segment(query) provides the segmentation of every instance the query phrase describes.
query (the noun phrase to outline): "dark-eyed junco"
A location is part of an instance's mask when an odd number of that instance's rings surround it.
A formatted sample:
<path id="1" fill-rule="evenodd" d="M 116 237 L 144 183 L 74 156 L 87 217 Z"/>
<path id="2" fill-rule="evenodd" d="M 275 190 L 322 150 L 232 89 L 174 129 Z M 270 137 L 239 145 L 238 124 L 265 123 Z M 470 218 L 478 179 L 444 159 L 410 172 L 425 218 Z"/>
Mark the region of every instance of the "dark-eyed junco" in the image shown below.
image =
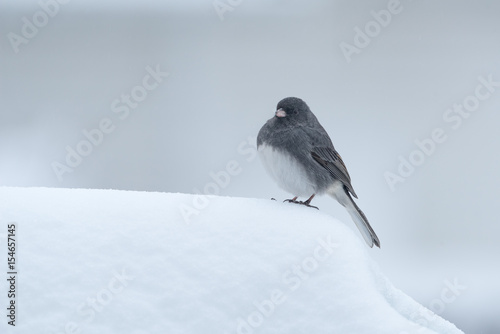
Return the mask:
<path id="1" fill-rule="evenodd" d="M 352 186 L 348 172 L 340 156 L 335 149 L 327 133 L 304 101 L 295 97 L 288 97 L 278 103 L 275 116 L 266 122 L 259 132 L 257 139 L 257 144 L 259 155 L 267 171 L 275 180 L 281 188 L 295 196 L 290 202 L 303 204 L 309 206 L 314 196 L 326 193 L 330 195 L 346 208 L 368 245 L 380 247 L 379 240 L 364 214 L 355 203 L 351 196 L 358 198 Z M 298 197 L 309 197 L 305 202 L 296 201 Z"/>

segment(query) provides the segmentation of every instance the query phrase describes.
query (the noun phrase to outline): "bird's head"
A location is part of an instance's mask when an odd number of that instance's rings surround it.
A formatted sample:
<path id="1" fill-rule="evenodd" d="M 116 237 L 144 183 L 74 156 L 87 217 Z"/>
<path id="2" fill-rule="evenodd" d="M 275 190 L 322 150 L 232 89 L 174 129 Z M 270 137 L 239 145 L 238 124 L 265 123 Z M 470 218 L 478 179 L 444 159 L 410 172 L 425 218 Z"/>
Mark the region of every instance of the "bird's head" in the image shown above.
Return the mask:
<path id="1" fill-rule="evenodd" d="M 275 117 L 281 122 L 292 124 L 307 124 L 314 116 L 310 110 L 308 106 L 302 99 L 294 97 L 288 97 L 281 100 L 278 104 L 276 109 Z"/>

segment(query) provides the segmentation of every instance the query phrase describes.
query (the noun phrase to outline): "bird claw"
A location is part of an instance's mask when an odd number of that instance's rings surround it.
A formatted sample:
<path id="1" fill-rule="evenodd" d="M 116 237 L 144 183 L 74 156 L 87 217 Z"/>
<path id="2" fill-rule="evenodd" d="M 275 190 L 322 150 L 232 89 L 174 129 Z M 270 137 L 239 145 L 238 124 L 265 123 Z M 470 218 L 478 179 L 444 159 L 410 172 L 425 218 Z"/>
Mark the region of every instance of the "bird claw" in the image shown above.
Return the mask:
<path id="1" fill-rule="evenodd" d="M 300 204 L 302 204 L 308 207 L 317 209 L 318 211 L 319 209 L 319 208 L 315 206 L 313 206 L 308 203 L 307 204 L 307 200 L 306 202 L 300 202 Z"/>
<path id="2" fill-rule="evenodd" d="M 285 202 L 297 204 L 304 205 L 311 208 L 315 208 L 315 209 L 319 210 L 319 208 L 315 206 L 310 205 L 308 201 L 298 201 L 294 199 L 289 199 L 282 201 Z"/>
<path id="3" fill-rule="evenodd" d="M 282 202 L 285 202 L 299 204 L 300 204 L 300 202 L 295 200 L 296 199 L 287 199 Z"/>

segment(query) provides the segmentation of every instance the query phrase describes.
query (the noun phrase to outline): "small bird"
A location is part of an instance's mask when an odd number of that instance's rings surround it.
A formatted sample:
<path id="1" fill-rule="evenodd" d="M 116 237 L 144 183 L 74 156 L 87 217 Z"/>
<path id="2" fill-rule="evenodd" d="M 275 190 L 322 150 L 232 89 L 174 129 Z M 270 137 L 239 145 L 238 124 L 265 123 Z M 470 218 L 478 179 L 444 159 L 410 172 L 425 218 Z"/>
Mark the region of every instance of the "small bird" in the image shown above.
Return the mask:
<path id="1" fill-rule="evenodd" d="M 358 198 L 351 184 L 351 180 L 345 165 L 338 153 L 335 149 L 329 136 L 305 102 L 301 98 L 287 97 L 279 102 L 274 117 L 268 120 L 260 130 L 257 139 L 257 146 L 260 157 L 266 170 L 282 189 L 296 196 L 286 201 L 313 207 L 310 204 L 315 195 L 329 194 L 345 207 L 368 245 L 380 247 L 380 241 L 363 213 L 354 201 L 351 195 Z M 305 201 L 297 201 L 298 197 L 309 198 Z"/>

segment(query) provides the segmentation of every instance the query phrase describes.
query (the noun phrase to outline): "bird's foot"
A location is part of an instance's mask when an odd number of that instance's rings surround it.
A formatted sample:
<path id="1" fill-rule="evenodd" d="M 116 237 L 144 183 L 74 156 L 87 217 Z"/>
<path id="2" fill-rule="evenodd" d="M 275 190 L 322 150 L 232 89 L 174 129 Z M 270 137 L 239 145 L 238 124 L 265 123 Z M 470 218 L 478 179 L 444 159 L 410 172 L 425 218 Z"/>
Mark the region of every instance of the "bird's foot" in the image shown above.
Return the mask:
<path id="1" fill-rule="evenodd" d="M 310 201 L 313 199 L 311 198 L 306 201 L 296 201 L 297 197 L 292 198 L 294 199 L 289 199 L 282 201 L 285 202 L 297 204 L 304 205 L 308 207 L 314 208 L 318 210 L 319 210 L 319 208 L 315 206 L 310 205 Z M 314 197 L 313 195 L 312 197 Z"/>
<path id="2" fill-rule="evenodd" d="M 315 206 L 311 206 L 310 203 L 315 196 L 315 194 L 313 194 L 310 198 L 303 203 L 305 205 L 309 207 L 316 208 L 318 211 L 319 209 L 319 208 Z"/>
<path id="3" fill-rule="evenodd" d="M 311 208 L 315 208 L 315 209 L 319 210 L 319 208 L 315 206 L 313 206 L 308 203 L 307 202 L 307 201 L 303 202 L 298 202 L 301 204 Z"/>
<path id="4" fill-rule="evenodd" d="M 299 204 L 302 202 L 298 201 L 297 200 L 298 197 L 297 196 L 292 199 L 287 199 L 282 202 L 285 202 Z"/>

